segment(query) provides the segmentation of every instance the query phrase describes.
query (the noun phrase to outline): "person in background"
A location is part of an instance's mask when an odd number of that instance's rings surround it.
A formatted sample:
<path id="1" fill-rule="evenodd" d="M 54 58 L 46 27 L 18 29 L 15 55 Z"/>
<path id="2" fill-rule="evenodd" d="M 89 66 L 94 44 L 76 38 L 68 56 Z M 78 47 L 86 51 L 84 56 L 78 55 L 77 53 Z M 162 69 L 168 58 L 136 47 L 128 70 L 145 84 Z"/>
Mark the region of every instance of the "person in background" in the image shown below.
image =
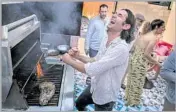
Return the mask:
<path id="1" fill-rule="evenodd" d="M 99 15 L 91 19 L 89 23 L 88 29 L 85 40 L 85 52 L 87 56 L 89 54 L 90 57 L 95 57 L 97 55 L 103 36 L 104 38 L 105 33 L 104 33 L 107 27 L 108 21 L 107 15 L 108 11 L 108 6 L 106 4 L 102 4 L 101 6 L 100 4 L 99 11 Z M 89 75 L 86 79 L 86 84 L 89 85 L 90 85 L 91 81 L 91 77 Z"/>
<path id="2" fill-rule="evenodd" d="M 160 73 L 161 77 L 165 79 L 167 82 L 166 95 L 164 104 L 164 108 L 163 111 L 175 111 L 175 106 L 176 102 L 175 95 L 175 90 L 176 74 L 176 45 L 174 49 L 165 61 L 160 71 Z"/>
<path id="3" fill-rule="evenodd" d="M 136 20 L 135 33 L 134 32 L 135 38 L 129 45 L 130 54 L 131 53 L 132 53 L 134 49 L 133 50 L 133 45 L 135 41 L 139 36 L 140 35 L 140 31 L 139 30 L 142 24 L 145 20 L 145 17 L 141 14 L 137 13 L 135 16 Z M 124 79 L 125 81 L 126 76 L 128 73 L 127 74 L 129 67 L 129 65 L 128 65 L 125 75 L 122 80 L 122 83 L 121 88 L 125 89 L 126 87 L 124 84 Z"/>
<path id="4" fill-rule="evenodd" d="M 108 11 L 108 6 L 106 4 L 102 4 L 99 8 L 99 15 L 91 19 L 89 23 L 88 29 L 85 40 L 85 50 L 86 56 L 88 53 L 90 57 L 95 57 L 97 55 L 102 39 L 104 36 L 104 29 L 105 31 L 108 23 L 107 15 Z"/>
<path id="5" fill-rule="evenodd" d="M 70 65 L 77 70 L 90 76 L 94 76 L 91 81 L 91 85 L 88 86 L 81 94 L 76 101 L 76 106 L 79 111 L 84 111 L 86 106 L 89 104 L 95 104 L 95 111 L 110 111 L 112 110 L 115 103 L 118 98 L 118 94 L 120 89 L 121 83 L 121 81 L 125 73 L 126 68 L 127 68 L 129 56 L 129 49 L 128 45 L 134 38 L 135 17 L 131 11 L 127 9 L 122 9 L 113 14 L 111 20 L 108 25 L 107 28 L 107 35 L 104 37 L 97 55 L 93 58 L 90 58 L 83 55 L 80 55 L 78 50 L 77 48 L 73 48 L 67 53 L 62 56 L 62 61 Z"/>
<path id="6" fill-rule="evenodd" d="M 142 25 L 145 20 L 145 17 L 141 14 L 138 13 L 134 16 L 136 17 L 136 21 L 135 34 L 135 38 L 131 43 L 129 47 L 131 54 L 133 51 L 133 49 L 132 49 L 135 42 L 140 35 L 141 33 L 140 29 Z"/>
<path id="7" fill-rule="evenodd" d="M 134 47 L 134 51 L 131 56 L 130 63 L 130 68 L 127 77 L 127 84 L 125 93 L 126 105 L 134 106 L 138 106 L 140 103 L 141 97 L 143 90 L 144 85 L 145 83 L 148 66 L 149 63 L 151 63 L 154 65 L 161 66 L 161 64 L 156 60 L 152 58 L 151 54 L 155 45 L 158 40 L 158 35 L 162 34 L 165 29 L 165 23 L 163 20 L 159 19 L 154 19 L 149 26 L 150 30 L 147 34 L 140 36 L 135 42 Z"/>

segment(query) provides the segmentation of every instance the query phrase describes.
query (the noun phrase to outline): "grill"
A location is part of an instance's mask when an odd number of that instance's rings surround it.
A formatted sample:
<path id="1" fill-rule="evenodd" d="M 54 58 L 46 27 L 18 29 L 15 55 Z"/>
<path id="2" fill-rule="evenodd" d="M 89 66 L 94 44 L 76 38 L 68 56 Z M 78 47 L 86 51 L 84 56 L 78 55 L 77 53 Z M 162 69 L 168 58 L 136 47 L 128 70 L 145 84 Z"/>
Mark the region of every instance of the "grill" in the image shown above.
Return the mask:
<path id="1" fill-rule="evenodd" d="M 55 66 L 51 65 L 50 66 L 46 64 L 45 64 L 44 60 L 42 63 L 41 61 L 41 65 L 44 72 L 44 76 L 38 79 L 37 78 L 36 85 L 32 90 L 31 92 L 30 86 L 27 85 L 25 92 L 25 94 L 27 94 L 28 95 L 26 99 L 29 106 L 39 106 L 39 97 L 40 93 L 39 89 L 38 84 L 40 84 L 40 83 L 45 81 L 52 82 L 55 84 L 56 88 L 55 94 L 54 95 L 47 105 L 48 106 L 56 106 L 58 105 L 60 92 L 61 84 L 63 75 L 63 71 L 64 67 L 63 65 L 53 65 Z M 46 71 L 45 71 L 46 69 L 50 69 Z M 31 85 L 30 83 L 27 84 Z M 52 68 L 52 69 L 50 68 L 51 66 Z"/>
<path id="2" fill-rule="evenodd" d="M 64 66 L 65 65 L 51 65 L 46 63 L 45 58 L 42 53 L 39 46 L 41 45 L 37 44 L 36 45 L 27 57 L 14 69 L 14 74 L 13 79 L 15 79 L 19 87 L 21 92 L 25 98 L 29 106 L 40 106 L 39 101 L 40 92 L 39 88 L 39 84 L 45 81 L 54 83 L 56 88 L 55 93 L 51 100 L 50 100 L 46 106 L 58 106 L 59 99 L 61 86 L 63 76 Z M 35 62 L 41 57 L 40 64 L 42 68 L 43 74 L 44 76 L 37 78 L 36 63 L 32 63 L 31 62 L 31 57 L 35 58 Z M 25 64 L 28 62 L 30 62 L 30 64 Z M 33 70 L 34 68 L 34 72 L 32 72 Z"/>
<path id="3" fill-rule="evenodd" d="M 71 40 L 74 40 L 68 35 L 54 35 L 56 36 L 50 35 L 44 35 L 43 41 L 41 40 L 40 24 L 35 15 L 33 15 L 17 21 L 13 23 L 3 26 L 3 32 L 2 52 L 3 50 L 2 57 L 4 65 L 2 70 L 3 74 L 2 86 L 3 90 L 3 99 L 2 106 L 4 110 L 12 109 L 23 110 L 45 111 L 46 107 L 49 111 L 54 110 L 73 110 L 73 85 L 74 69 L 69 66 L 63 63 L 58 61 L 54 64 L 50 64 L 46 59 L 47 56 L 43 50 L 42 52 L 42 42 L 45 42 L 45 38 L 50 38 L 52 40 L 56 42 L 67 43 L 73 45 Z M 39 102 L 40 92 L 39 88 L 39 84 L 46 81 L 49 82 L 53 82 L 55 86 L 55 92 L 53 96 L 49 101 L 46 106 L 40 106 Z M 36 69 L 39 61 L 41 68 L 43 72 L 43 76 L 39 77 L 37 75 L 37 71 L 40 69 Z M 54 40 L 59 36 L 60 41 Z M 67 104 L 69 100 L 70 105 Z M 19 35 L 13 35 L 17 33 Z M 26 23 L 25 21 L 30 21 Z M 53 44 L 59 44 L 55 43 Z M 51 38 L 50 37 L 55 37 Z"/>

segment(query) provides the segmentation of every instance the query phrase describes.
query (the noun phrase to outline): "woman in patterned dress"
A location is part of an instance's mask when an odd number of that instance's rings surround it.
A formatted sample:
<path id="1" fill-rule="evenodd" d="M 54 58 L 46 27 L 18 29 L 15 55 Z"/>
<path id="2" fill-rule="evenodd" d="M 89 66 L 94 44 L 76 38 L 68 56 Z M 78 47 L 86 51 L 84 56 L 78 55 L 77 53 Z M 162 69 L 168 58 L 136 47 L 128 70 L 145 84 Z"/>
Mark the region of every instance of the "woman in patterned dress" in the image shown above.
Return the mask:
<path id="1" fill-rule="evenodd" d="M 137 39 L 134 45 L 134 51 L 130 58 L 130 67 L 127 78 L 127 85 L 125 93 L 126 105 L 135 106 L 139 105 L 140 103 L 141 96 L 143 91 L 143 87 L 145 82 L 145 79 L 147 71 L 148 63 L 150 63 L 156 65 L 161 66 L 159 62 L 151 57 L 151 54 L 156 43 L 158 39 L 158 35 L 161 35 L 165 29 L 165 24 L 163 20 L 159 19 L 156 19 L 151 22 L 150 27 L 145 27 L 149 25 L 144 22 L 144 24 L 147 24 L 143 26 L 143 31 L 145 31 L 144 29 L 146 29 L 150 28 L 150 31 L 145 33 L 141 34 L 140 38 Z"/>

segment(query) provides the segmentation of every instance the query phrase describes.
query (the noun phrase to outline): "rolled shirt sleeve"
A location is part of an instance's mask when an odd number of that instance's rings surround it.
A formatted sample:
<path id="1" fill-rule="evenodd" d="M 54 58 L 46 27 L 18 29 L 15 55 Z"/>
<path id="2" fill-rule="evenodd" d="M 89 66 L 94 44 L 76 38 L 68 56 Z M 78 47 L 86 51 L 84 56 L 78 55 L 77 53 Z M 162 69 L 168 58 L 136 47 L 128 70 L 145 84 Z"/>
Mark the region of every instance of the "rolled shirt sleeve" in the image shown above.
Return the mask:
<path id="1" fill-rule="evenodd" d="M 121 46 L 119 43 L 119 45 L 108 51 L 107 49 L 107 51 L 103 57 L 98 60 L 94 62 L 85 64 L 85 70 L 87 74 L 88 75 L 93 76 L 98 75 L 104 72 L 105 72 L 110 69 L 116 66 L 119 66 L 125 62 L 126 62 L 127 58 L 128 60 L 129 52 L 128 47 L 124 46 L 126 45 L 121 44 Z"/>

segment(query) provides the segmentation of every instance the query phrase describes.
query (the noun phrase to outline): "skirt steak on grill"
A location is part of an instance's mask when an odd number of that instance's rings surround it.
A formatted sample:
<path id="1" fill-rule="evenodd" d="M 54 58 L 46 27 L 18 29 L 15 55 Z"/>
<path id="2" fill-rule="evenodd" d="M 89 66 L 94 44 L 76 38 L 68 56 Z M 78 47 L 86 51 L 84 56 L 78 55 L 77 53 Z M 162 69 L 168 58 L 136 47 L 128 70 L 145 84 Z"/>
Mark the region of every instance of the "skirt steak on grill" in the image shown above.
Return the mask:
<path id="1" fill-rule="evenodd" d="M 56 90 L 55 85 L 55 84 L 51 82 L 43 82 L 39 84 L 40 94 L 39 100 L 39 104 L 43 106 L 48 104 L 48 103 L 55 93 L 55 88 Z"/>

